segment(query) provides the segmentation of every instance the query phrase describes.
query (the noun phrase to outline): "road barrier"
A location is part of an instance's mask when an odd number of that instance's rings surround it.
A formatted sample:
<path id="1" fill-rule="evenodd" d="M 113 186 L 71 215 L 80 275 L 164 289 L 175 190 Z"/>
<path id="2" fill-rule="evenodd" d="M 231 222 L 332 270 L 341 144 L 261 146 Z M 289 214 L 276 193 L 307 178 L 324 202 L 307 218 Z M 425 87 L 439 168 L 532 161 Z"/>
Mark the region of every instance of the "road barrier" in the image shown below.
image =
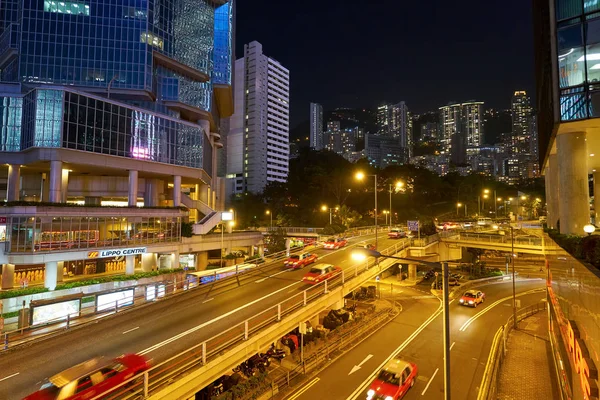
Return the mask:
<path id="1" fill-rule="evenodd" d="M 514 326 L 514 317 L 511 315 L 508 319 L 506 324 L 500 327 L 494 337 L 486 366 L 478 394 L 477 400 L 496 400 L 499 381 L 499 372 L 506 356 L 507 351 L 506 342 L 509 335 Z M 546 302 L 541 302 L 521 309 L 517 311 L 517 323 L 522 320 L 528 317 L 546 309 Z"/>
<path id="2" fill-rule="evenodd" d="M 218 363 L 227 358 L 227 354 L 234 353 L 239 357 L 239 351 L 235 351 L 236 346 L 242 345 L 262 330 L 283 322 L 291 322 L 286 317 L 294 319 L 294 313 L 304 308 L 310 303 L 316 302 L 331 292 L 341 295 L 345 292 L 351 292 L 381 272 L 381 268 L 373 268 L 379 264 L 375 258 L 367 261 L 358 263 L 351 267 L 345 269 L 330 279 L 310 287 L 269 308 L 194 346 L 156 365 L 149 370 L 140 375 L 135 376 L 113 389 L 109 394 L 104 394 L 91 399 L 117 399 L 128 393 L 146 398 L 171 385 L 176 381 L 185 377 L 193 371 L 214 361 Z M 410 246 L 410 240 L 402 240 L 382 251 L 381 255 L 393 255 Z M 181 334 L 190 335 L 200 331 L 201 325 Z M 164 398 L 178 398 L 171 393 Z M 203 389 L 197 380 L 197 390 Z M 386 268 L 393 264 L 390 259 Z M 340 293 L 337 289 L 343 289 Z"/>

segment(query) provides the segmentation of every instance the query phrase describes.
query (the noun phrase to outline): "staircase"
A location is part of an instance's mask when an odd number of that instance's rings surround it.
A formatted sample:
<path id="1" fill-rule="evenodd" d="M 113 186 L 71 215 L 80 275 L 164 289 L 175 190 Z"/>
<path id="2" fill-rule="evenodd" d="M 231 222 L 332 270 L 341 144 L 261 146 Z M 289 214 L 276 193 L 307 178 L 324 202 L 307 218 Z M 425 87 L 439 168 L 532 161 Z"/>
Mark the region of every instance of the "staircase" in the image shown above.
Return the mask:
<path id="1" fill-rule="evenodd" d="M 192 200 L 187 194 L 183 193 L 181 195 L 181 201 L 183 205 L 190 209 L 195 209 L 205 216 L 202 218 L 193 225 L 193 231 L 195 235 L 202 235 L 206 234 L 211 230 L 219 223 L 221 222 L 221 214 L 210 207 L 205 203 L 199 200 Z"/>

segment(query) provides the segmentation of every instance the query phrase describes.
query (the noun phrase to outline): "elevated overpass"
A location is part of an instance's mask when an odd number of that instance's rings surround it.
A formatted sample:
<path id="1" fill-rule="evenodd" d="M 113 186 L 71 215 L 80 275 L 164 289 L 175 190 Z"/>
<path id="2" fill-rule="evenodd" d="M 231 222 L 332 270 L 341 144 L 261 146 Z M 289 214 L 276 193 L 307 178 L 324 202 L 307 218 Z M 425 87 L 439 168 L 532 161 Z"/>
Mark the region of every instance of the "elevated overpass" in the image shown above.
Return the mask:
<path id="1" fill-rule="evenodd" d="M 538 235 L 534 235 L 528 232 L 528 235 L 515 236 L 514 238 L 509 234 L 502 235 L 497 233 L 478 233 L 456 230 L 440 233 L 440 240 L 447 245 L 454 246 L 476 248 L 500 251 L 511 252 L 514 247 L 514 253 L 521 253 L 543 255 L 555 248 L 546 243 L 542 234 Z"/>

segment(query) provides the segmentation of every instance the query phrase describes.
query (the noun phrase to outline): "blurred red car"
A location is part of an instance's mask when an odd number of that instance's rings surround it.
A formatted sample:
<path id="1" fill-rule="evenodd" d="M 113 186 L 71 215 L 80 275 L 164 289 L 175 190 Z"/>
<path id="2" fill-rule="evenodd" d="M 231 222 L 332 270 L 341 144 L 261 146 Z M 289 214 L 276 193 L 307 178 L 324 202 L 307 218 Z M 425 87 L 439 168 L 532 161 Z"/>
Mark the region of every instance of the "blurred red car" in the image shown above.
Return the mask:
<path id="1" fill-rule="evenodd" d="M 347 245 L 347 240 L 342 238 L 330 238 L 328 239 L 327 239 L 324 245 L 325 250 L 326 249 L 338 249 Z"/>
<path id="2" fill-rule="evenodd" d="M 483 303 L 485 299 L 485 294 L 478 290 L 467 290 L 459 300 L 459 305 L 471 306 L 476 308 L 478 304 Z"/>
<path id="3" fill-rule="evenodd" d="M 115 387 L 139 373 L 151 368 L 149 362 L 145 357 L 134 354 L 127 354 L 112 360 L 107 360 L 102 357 L 97 357 L 77 365 L 49 378 L 38 391 L 24 398 L 24 400 L 78 400 L 88 399 L 105 394 Z"/>
<path id="4" fill-rule="evenodd" d="M 308 265 L 317 261 L 319 257 L 315 254 L 307 253 L 302 253 L 298 255 L 292 255 L 284 262 L 284 266 L 296 269 L 297 268 L 301 268 L 304 266 Z"/>
<path id="5" fill-rule="evenodd" d="M 302 279 L 303 282 L 313 285 L 329 279 L 338 274 L 343 270 L 340 267 L 329 264 L 320 263 L 313 266 L 310 270 Z"/>
<path id="6" fill-rule="evenodd" d="M 416 364 L 398 359 L 392 359 L 379 373 L 371 384 L 367 394 L 367 400 L 381 399 L 390 400 L 396 400 L 401 399 L 410 388 L 414 385 L 417 375 L 418 369 Z"/>

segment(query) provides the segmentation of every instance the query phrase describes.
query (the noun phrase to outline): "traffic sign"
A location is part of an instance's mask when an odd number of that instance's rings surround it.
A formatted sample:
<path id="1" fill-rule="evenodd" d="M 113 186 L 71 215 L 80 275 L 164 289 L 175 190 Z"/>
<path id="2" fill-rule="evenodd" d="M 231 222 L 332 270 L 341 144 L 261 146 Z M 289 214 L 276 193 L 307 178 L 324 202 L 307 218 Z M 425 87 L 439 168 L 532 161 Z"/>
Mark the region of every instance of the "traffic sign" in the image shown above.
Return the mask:
<path id="1" fill-rule="evenodd" d="M 408 221 L 407 222 L 407 226 L 409 231 L 418 231 L 419 229 L 419 221 L 410 220 Z"/>

